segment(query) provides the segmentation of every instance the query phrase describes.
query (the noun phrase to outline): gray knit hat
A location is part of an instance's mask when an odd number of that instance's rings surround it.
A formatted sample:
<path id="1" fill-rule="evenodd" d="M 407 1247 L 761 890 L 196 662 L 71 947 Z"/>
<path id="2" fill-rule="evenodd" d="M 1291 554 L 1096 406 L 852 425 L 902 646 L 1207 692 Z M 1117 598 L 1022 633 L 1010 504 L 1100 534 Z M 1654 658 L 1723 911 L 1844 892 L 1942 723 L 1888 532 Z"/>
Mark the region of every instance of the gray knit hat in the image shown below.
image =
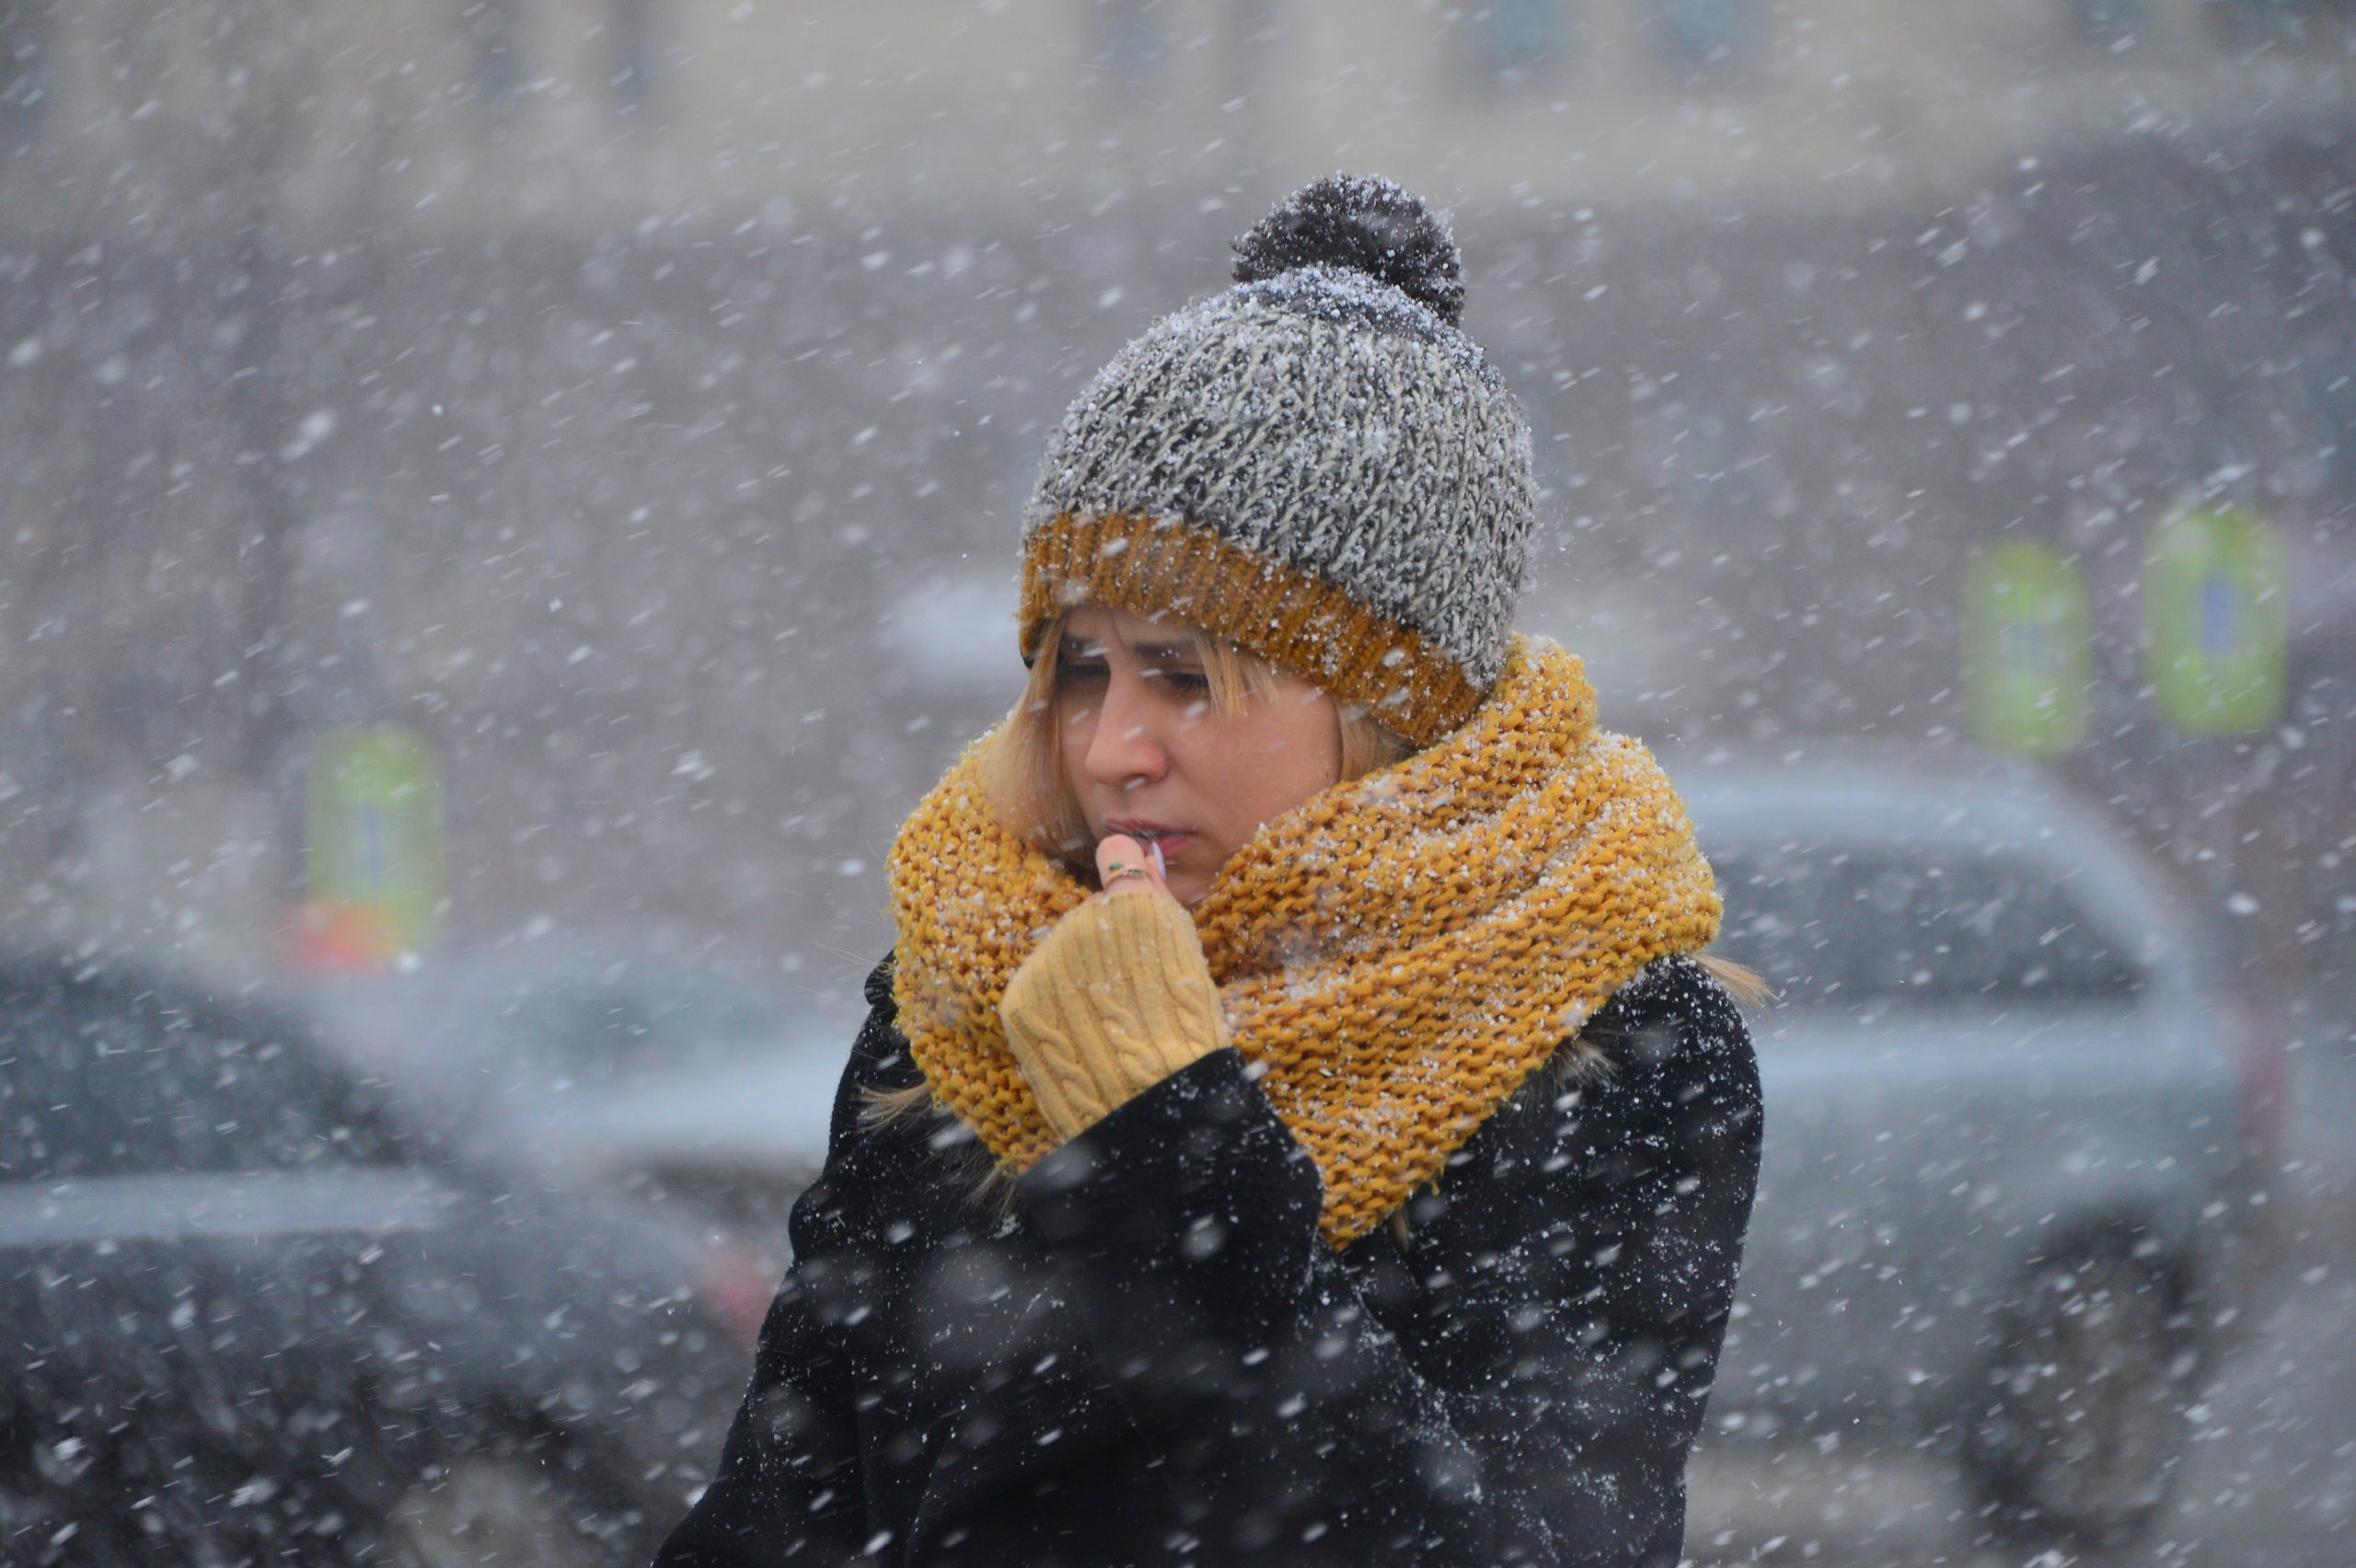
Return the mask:
<path id="1" fill-rule="evenodd" d="M 1021 640 L 1028 663 L 1053 617 L 1081 603 L 1178 617 L 1310 679 L 1420 744 L 1452 731 L 1499 676 L 1531 548 L 1536 492 L 1529 421 L 1477 345 L 1458 329 L 1462 295 L 1458 254 L 1446 223 L 1391 180 L 1335 176 L 1303 188 L 1237 243 L 1236 286 L 1165 317 L 1124 349 L 1083 390 L 1051 441 L 1024 522 Z"/>

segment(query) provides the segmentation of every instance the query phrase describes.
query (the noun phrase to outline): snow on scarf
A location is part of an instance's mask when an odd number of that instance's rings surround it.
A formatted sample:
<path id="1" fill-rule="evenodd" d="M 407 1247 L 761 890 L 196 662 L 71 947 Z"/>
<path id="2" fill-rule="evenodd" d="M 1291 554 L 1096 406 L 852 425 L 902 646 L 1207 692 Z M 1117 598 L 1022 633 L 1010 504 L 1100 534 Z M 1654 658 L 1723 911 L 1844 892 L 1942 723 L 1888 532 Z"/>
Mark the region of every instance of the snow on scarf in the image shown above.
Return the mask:
<path id="1" fill-rule="evenodd" d="M 1337 1249 L 1363 1235 L 1441 1170 L 1449 1156 L 1626 981 L 1657 957 L 1702 950 L 1715 937 L 1721 905 L 1680 800 L 1644 745 L 1595 729 L 1593 695 L 1579 660 L 1545 638 L 1516 637 L 1497 684 L 1459 729 L 1401 762 L 1323 790 L 1265 826 L 1227 862 L 1193 914 L 1237 1050 L 1261 1069 L 1261 1089 L 1323 1175 L 1322 1234 Z M 967 1124 L 1011 1170 L 1026 1170 L 1057 1142 L 1008 1046 L 997 1009 L 1008 982 L 1035 943 L 1092 888 L 999 823 L 980 782 L 987 735 L 973 744 L 908 817 L 889 857 L 899 1026 L 938 1101 Z"/>

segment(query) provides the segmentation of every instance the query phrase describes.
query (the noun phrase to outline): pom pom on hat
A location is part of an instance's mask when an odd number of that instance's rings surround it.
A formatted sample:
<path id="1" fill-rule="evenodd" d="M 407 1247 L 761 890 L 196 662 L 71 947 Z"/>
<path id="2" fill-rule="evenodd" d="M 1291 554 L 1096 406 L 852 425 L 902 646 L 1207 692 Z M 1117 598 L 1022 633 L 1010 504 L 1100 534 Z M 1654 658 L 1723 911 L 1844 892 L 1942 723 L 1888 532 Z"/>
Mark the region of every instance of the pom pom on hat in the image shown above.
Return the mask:
<path id="1" fill-rule="evenodd" d="M 1232 273 L 1238 282 L 1256 282 L 1307 265 L 1327 265 L 1350 269 L 1402 290 L 1451 325 L 1460 324 L 1464 298 L 1460 253 L 1447 222 L 1404 188 L 1384 178 L 1336 174 L 1304 186 L 1232 245 L 1238 255 Z"/>

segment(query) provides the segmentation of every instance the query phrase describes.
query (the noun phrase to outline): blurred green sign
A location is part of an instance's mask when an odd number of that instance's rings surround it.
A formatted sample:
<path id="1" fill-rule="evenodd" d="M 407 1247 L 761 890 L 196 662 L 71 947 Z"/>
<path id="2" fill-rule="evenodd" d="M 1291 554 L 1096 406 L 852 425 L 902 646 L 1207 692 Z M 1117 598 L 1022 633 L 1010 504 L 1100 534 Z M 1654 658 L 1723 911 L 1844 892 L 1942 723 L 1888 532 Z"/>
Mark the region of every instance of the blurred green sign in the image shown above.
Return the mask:
<path id="1" fill-rule="evenodd" d="M 425 740 L 397 725 L 346 730 L 321 738 L 315 755 L 309 787 L 310 892 L 315 907 L 335 913 L 347 926 L 371 931 L 390 951 L 374 956 L 387 958 L 428 946 L 436 931 L 445 894 L 443 794 L 438 767 Z"/>
<path id="2" fill-rule="evenodd" d="M 2287 610 L 2283 556 L 2269 520 L 2244 507 L 2188 507 L 2156 526 L 2145 561 L 2144 600 L 2146 644 L 2156 706 L 2168 722 L 2189 732 L 2217 733 L 2265 729 L 2278 721 L 2283 708 L 2287 661 Z"/>
<path id="3" fill-rule="evenodd" d="M 1973 732 L 1983 744 L 2004 751 L 2046 755 L 2076 745 L 2085 726 L 2090 674 L 2089 610 L 2078 566 L 2050 546 L 2009 541 L 1979 551 L 1968 569 L 1964 588 L 1963 646 L 1967 700 Z"/>

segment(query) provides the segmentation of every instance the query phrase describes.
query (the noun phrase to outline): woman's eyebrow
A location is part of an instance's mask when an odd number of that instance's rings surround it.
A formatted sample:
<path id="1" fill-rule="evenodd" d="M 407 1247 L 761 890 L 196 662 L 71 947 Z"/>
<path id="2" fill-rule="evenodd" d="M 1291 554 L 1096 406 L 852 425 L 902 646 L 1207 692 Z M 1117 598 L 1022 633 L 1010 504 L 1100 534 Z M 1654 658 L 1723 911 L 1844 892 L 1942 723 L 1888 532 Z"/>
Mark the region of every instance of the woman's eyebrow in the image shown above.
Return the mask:
<path id="1" fill-rule="evenodd" d="M 1133 657 L 1153 663 L 1194 663 L 1198 657 L 1198 647 L 1191 641 L 1172 641 L 1161 643 L 1144 642 L 1122 644 Z M 1104 653 L 1107 644 L 1103 640 L 1085 639 L 1068 633 L 1061 640 L 1060 651 L 1066 656 L 1097 657 Z"/>

